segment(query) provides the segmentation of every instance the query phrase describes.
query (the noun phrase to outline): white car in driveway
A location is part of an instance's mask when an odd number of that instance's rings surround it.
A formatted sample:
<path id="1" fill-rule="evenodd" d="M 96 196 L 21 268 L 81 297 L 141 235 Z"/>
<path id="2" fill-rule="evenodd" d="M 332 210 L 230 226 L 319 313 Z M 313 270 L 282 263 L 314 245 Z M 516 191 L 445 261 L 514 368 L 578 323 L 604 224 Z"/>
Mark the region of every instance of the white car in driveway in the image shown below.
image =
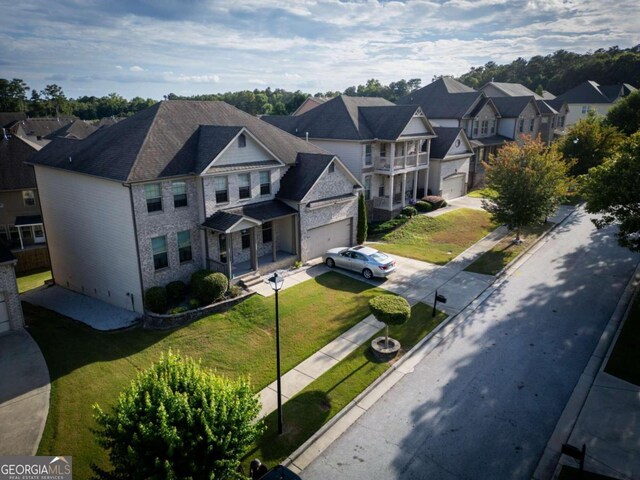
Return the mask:
<path id="1" fill-rule="evenodd" d="M 382 252 L 366 246 L 357 246 L 351 248 L 341 247 L 328 250 L 323 257 L 324 262 L 329 268 L 339 267 L 355 271 L 361 273 L 366 279 L 370 279 L 374 277 L 386 277 L 396 269 L 396 260 Z"/>

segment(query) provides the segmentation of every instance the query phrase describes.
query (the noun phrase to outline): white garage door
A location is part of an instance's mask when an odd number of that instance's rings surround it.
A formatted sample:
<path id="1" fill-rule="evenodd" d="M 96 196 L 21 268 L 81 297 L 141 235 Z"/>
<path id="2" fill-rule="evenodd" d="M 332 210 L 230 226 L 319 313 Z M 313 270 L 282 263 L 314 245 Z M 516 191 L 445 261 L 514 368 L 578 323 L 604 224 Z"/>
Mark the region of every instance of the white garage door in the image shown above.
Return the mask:
<path id="1" fill-rule="evenodd" d="M 0 293 L 0 332 L 8 331 L 10 328 L 8 312 L 7 306 L 4 295 L 1 291 Z"/>
<path id="2" fill-rule="evenodd" d="M 309 230 L 310 238 L 310 252 L 309 259 L 323 255 L 328 249 L 342 246 L 346 247 L 351 245 L 351 231 L 352 219 L 351 218 L 336 222 Z"/>
<path id="3" fill-rule="evenodd" d="M 441 196 L 445 199 L 452 199 L 457 198 L 465 194 L 465 175 L 456 175 L 443 180 L 441 184 L 442 192 Z"/>

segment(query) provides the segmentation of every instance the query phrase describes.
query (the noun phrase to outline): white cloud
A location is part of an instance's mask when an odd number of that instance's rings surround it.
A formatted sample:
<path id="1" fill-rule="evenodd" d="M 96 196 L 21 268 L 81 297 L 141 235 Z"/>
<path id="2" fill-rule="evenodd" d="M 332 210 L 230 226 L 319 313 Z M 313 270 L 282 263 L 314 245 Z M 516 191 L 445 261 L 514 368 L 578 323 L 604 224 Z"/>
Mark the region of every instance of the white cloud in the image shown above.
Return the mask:
<path id="1" fill-rule="evenodd" d="M 135 66 L 132 66 L 128 69 L 132 72 L 143 72 L 144 70 L 143 68 L 137 65 L 133 65 Z"/>
<path id="2" fill-rule="evenodd" d="M 164 78 L 168 81 L 173 81 L 181 83 L 219 83 L 220 79 L 219 75 L 188 75 L 182 74 L 175 76 L 170 74 Z"/>
<path id="3" fill-rule="evenodd" d="M 123 67 L 120 65 L 116 65 L 116 66 L 115 68 L 119 70 L 123 70 Z"/>

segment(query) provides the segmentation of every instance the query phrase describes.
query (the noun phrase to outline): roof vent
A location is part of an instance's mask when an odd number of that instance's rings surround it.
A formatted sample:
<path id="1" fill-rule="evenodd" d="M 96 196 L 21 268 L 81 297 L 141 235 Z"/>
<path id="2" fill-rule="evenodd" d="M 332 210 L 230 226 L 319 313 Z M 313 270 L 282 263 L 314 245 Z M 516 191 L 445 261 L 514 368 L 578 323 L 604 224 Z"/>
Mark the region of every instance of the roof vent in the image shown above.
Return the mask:
<path id="1" fill-rule="evenodd" d="M 6 140 L 10 139 L 9 138 L 7 134 L 7 132 L 5 128 L 2 128 L 3 135 L 3 139 Z"/>
<path id="2" fill-rule="evenodd" d="M 73 163 L 72 162 L 72 158 L 70 155 L 68 158 L 69 164 Z"/>
<path id="3" fill-rule="evenodd" d="M 305 136 L 307 143 L 309 140 L 309 132 L 305 132 Z"/>

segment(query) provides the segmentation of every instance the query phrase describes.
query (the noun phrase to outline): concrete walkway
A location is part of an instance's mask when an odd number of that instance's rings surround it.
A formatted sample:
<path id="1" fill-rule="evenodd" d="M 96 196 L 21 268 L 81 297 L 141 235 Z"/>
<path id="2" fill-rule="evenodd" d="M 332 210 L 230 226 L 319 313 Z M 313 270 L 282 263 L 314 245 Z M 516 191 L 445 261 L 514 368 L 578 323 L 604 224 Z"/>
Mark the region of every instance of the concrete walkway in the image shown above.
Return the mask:
<path id="1" fill-rule="evenodd" d="M 43 307 L 84 323 L 95 329 L 103 331 L 116 330 L 130 327 L 136 324 L 140 314 L 132 311 L 123 309 L 88 296 L 54 285 L 49 287 L 41 287 L 21 294 L 21 300 L 30 303 Z"/>
<path id="2" fill-rule="evenodd" d="M 26 330 L 20 330 L 0 335 L 0 365 L 2 369 L 0 380 L 0 455 L 35 455 L 43 432 L 49 409 L 50 381 L 48 369 L 44 358 L 38 346 Z"/>

